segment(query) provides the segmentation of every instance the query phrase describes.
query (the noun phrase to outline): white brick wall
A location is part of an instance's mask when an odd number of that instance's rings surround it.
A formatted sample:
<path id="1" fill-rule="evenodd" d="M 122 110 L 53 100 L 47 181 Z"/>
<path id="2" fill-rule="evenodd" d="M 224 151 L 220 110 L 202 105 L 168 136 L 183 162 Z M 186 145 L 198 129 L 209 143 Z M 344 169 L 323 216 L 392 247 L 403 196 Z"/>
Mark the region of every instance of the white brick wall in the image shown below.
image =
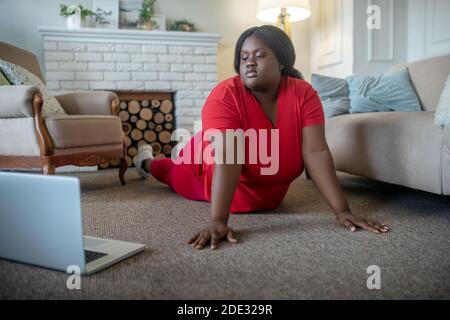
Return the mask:
<path id="1" fill-rule="evenodd" d="M 183 63 L 183 56 L 181 55 L 163 54 L 159 54 L 158 56 L 158 60 L 159 62 L 178 63 L 178 64 Z"/>
<path id="2" fill-rule="evenodd" d="M 87 46 L 87 51 L 106 52 L 110 52 L 114 51 L 114 47 L 112 44 L 94 43 L 88 43 Z"/>
<path id="3" fill-rule="evenodd" d="M 181 81 L 184 79 L 184 75 L 183 73 L 169 72 L 160 72 L 159 75 L 160 80 L 172 80 Z"/>
<path id="4" fill-rule="evenodd" d="M 120 81 L 131 80 L 131 72 L 120 72 L 117 71 L 113 72 L 104 72 L 104 80 L 109 80 L 107 81 L 113 80 Z"/>
<path id="5" fill-rule="evenodd" d="M 86 44 L 82 42 L 60 42 L 59 41 L 58 46 L 59 51 L 85 51 L 86 47 Z"/>
<path id="6" fill-rule="evenodd" d="M 79 71 L 81 72 L 76 72 L 76 79 L 79 80 L 103 80 L 103 73 L 101 72 L 93 72 Z"/>
<path id="7" fill-rule="evenodd" d="M 116 70 L 116 64 L 113 62 L 89 62 L 88 65 L 88 70 L 97 71 L 112 71 Z"/>
<path id="8" fill-rule="evenodd" d="M 145 82 L 145 90 L 152 91 L 168 91 L 172 90 L 172 87 L 170 82 L 166 81 L 152 81 L 150 82 Z"/>
<path id="9" fill-rule="evenodd" d="M 131 57 L 131 61 L 135 63 L 144 62 L 157 62 L 158 60 L 156 55 L 152 54 L 132 54 Z"/>
<path id="10" fill-rule="evenodd" d="M 149 80 L 158 80 L 158 73 L 156 72 L 132 72 L 132 79 L 135 80 L 140 80 L 144 81 Z"/>
<path id="11" fill-rule="evenodd" d="M 108 62 L 106 61 L 123 62 L 131 62 L 131 55 L 128 53 L 104 53 L 103 56 L 103 61 Z"/>
<path id="12" fill-rule="evenodd" d="M 176 127 L 193 130 L 194 121 L 200 119 L 202 108 L 206 98 L 217 83 L 217 43 L 212 42 L 209 46 L 194 44 L 190 45 L 150 44 L 146 43 L 138 44 L 132 44 L 112 42 L 89 42 L 85 40 L 76 41 L 54 40 L 49 41 L 44 39 L 44 51 L 47 86 L 54 93 L 77 90 L 120 90 L 153 91 L 170 91 L 175 92 L 175 103 Z"/>
<path id="13" fill-rule="evenodd" d="M 59 70 L 64 71 L 68 70 L 69 71 L 86 71 L 87 69 L 87 63 L 85 62 L 59 62 Z"/>
<path id="14" fill-rule="evenodd" d="M 71 71 L 48 71 L 46 74 L 46 79 L 49 80 L 55 81 L 58 80 L 75 80 L 75 72 Z"/>
<path id="15" fill-rule="evenodd" d="M 143 48 L 143 53 L 167 53 L 167 46 L 163 46 L 153 45 L 152 46 L 144 45 Z"/>
<path id="16" fill-rule="evenodd" d="M 169 71 L 170 69 L 170 64 L 168 63 L 145 63 L 144 66 L 144 70 L 147 71 Z"/>
<path id="17" fill-rule="evenodd" d="M 62 89 L 69 90 L 87 90 L 89 87 L 89 82 L 87 81 L 61 81 L 60 84 Z"/>
<path id="18" fill-rule="evenodd" d="M 102 61 L 103 59 L 103 57 L 101 53 L 83 52 L 77 52 L 76 51 L 74 60 L 77 61 L 91 61 L 89 62 L 98 61 Z"/>

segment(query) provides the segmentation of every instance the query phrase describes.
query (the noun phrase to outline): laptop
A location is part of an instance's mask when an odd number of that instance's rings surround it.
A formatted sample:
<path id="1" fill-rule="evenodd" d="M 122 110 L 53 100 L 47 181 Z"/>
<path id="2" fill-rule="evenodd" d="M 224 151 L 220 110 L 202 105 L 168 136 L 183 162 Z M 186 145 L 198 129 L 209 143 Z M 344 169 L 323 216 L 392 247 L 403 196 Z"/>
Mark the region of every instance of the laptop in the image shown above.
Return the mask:
<path id="1" fill-rule="evenodd" d="M 7 172 L 0 172 L 0 257 L 6 259 L 67 272 L 68 266 L 77 266 L 82 274 L 89 275 L 143 251 L 146 246 L 142 244 L 83 236 L 80 194 L 80 184 L 78 178 Z"/>

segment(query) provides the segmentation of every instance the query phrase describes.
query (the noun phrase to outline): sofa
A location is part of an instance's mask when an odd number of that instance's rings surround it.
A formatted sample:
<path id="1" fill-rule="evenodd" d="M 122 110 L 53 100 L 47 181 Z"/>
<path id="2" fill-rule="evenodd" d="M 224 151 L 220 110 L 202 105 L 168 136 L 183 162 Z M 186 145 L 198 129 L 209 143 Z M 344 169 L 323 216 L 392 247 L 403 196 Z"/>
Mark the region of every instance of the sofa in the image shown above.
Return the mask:
<path id="1" fill-rule="evenodd" d="M 346 114 L 327 119 L 325 128 L 327 141 L 332 154 L 336 170 L 389 183 L 408 187 L 437 194 L 450 195 L 450 128 L 437 126 L 434 122 L 435 111 L 443 88 L 450 71 L 450 55 L 394 66 L 393 71 L 406 66 L 422 107 L 422 112 L 379 112 Z"/>

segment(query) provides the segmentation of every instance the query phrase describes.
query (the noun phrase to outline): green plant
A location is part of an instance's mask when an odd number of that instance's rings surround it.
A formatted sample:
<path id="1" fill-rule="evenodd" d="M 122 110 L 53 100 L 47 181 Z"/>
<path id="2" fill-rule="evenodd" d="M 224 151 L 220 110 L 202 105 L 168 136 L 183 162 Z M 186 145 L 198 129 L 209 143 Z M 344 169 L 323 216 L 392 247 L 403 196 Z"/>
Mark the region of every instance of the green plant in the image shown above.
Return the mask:
<path id="1" fill-rule="evenodd" d="M 142 5 L 142 6 L 139 12 L 139 16 L 142 18 L 150 18 L 153 16 L 154 12 L 154 7 L 153 7 L 156 1 L 157 0 L 143 0 Z"/>
<path id="2" fill-rule="evenodd" d="M 88 16 L 92 16 L 96 14 L 90 10 L 85 8 L 81 5 L 71 5 L 61 4 L 60 7 L 60 16 L 62 16 L 67 17 L 77 13 L 81 14 L 80 15 L 82 20 L 83 20 Z"/>
<path id="3" fill-rule="evenodd" d="M 181 19 L 183 20 L 178 20 L 173 23 L 170 27 L 170 30 L 173 31 L 197 31 L 196 27 L 195 27 L 194 23 L 189 20 L 185 19 Z"/>

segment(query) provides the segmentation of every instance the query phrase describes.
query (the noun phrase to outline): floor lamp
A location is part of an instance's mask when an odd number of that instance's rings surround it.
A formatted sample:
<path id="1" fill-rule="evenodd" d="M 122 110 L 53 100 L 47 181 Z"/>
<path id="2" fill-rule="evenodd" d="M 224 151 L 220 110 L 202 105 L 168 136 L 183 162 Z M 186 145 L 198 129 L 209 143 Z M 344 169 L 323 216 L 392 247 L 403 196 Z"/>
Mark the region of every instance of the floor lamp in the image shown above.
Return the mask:
<path id="1" fill-rule="evenodd" d="M 291 23 L 309 18 L 311 15 L 309 0 L 258 0 L 258 11 L 257 18 L 262 21 L 273 23 L 277 23 L 277 26 L 285 31 L 287 35 L 291 38 Z"/>

